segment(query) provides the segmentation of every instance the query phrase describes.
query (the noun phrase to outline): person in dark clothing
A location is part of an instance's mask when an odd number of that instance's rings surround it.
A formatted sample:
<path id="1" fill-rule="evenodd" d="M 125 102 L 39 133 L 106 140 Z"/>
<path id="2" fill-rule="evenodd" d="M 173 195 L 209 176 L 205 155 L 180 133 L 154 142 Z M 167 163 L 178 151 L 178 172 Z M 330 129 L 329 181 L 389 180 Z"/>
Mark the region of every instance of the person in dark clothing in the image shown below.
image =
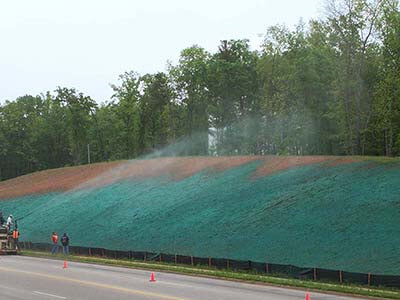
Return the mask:
<path id="1" fill-rule="evenodd" d="M 69 238 L 67 234 L 65 233 L 64 233 L 61 239 L 61 241 L 63 248 L 63 254 L 65 255 L 69 255 Z"/>
<path id="2" fill-rule="evenodd" d="M 3 225 L 5 222 L 5 220 L 3 216 L 3 212 L 1 210 L 0 213 L 0 226 L 4 226 Z"/>

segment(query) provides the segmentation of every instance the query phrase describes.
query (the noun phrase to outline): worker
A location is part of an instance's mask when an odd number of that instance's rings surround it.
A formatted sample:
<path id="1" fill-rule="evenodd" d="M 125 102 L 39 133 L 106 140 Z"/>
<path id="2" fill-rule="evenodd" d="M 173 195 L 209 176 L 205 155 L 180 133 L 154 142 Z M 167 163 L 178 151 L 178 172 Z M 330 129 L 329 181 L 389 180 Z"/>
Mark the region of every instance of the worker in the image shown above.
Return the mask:
<path id="1" fill-rule="evenodd" d="M 61 239 L 61 241 L 63 248 L 63 254 L 65 255 L 69 255 L 69 238 L 67 234 L 65 233 L 64 233 Z"/>
<path id="2" fill-rule="evenodd" d="M 58 253 L 58 240 L 59 238 L 56 232 L 53 232 L 52 235 L 52 240 L 53 244 L 51 252 L 52 255 L 54 255 Z"/>
<path id="3" fill-rule="evenodd" d="M 15 248 L 17 251 L 19 247 L 17 246 L 19 246 L 18 243 L 19 236 L 20 234 L 17 228 L 15 228 L 13 232 L 13 247 L 11 248 Z"/>
<path id="4" fill-rule="evenodd" d="M 0 226 L 4 226 L 3 225 L 5 222 L 5 220 L 3 216 L 3 212 L 1 210 L 0 213 Z"/>
<path id="5" fill-rule="evenodd" d="M 12 224 L 12 222 L 13 216 L 10 214 L 7 220 L 6 226 L 7 226 L 9 231 L 10 231 Z"/>

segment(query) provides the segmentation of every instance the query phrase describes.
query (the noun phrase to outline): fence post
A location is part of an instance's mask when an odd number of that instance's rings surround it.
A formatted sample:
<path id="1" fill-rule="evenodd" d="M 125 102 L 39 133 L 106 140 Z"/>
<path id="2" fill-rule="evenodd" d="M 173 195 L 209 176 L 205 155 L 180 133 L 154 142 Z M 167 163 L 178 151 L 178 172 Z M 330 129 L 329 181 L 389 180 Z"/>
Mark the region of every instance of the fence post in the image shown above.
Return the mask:
<path id="1" fill-rule="evenodd" d="M 269 273 L 269 265 L 267 262 L 265 265 L 265 272 L 268 273 Z"/>
<path id="2" fill-rule="evenodd" d="M 144 255 L 144 262 L 146 262 L 147 258 L 147 252 L 145 252 Z"/>
<path id="3" fill-rule="evenodd" d="M 208 265 L 210 268 L 212 264 L 211 257 L 208 257 Z"/>
<path id="4" fill-rule="evenodd" d="M 160 253 L 159 260 L 159 262 L 162 262 L 162 253 Z"/>
<path id="5" fill-rule="evenodd" d="M 343 277 L 341 269 L 339 272 L 339 282 L 342 283 L 343 283 Z"/>
<path id="6" fill-rule="evenodd" d="M 313 274 L 314 272 L 313 276 L 314 274 L 313 278 L 314 276 L 314 281 L 318 280 L 317 279 L 317 270 L 314 266 L 314 271 Z"/>
<path id="7" fill-rule="evenodd" d="M 368 286 L 372 285 L 371 284 L 371 273 L 368 273 Z"/>
<path id="8" fill-rule="evenodd" d="M 175 254 L 174 259 L 176 265 L 177 263 L 177 254 Z"/>
<path id="9" fill-rule="evenodd" d="M 191 265 L 194 266 L 194 260 L 192 255 L 191 258 Z"/>
<path id="10" fill-rule="evenodd" d="M 102 257 L 106 256 L 105 255 L 105 250 L 106 249 L 102 248 Z"/>
<path id="11" fill-rule="evenodd" d="M 227 259 L 227 269 L 229 269 L 229 259 Z"/>
<path id="12" fill-rule="evenodd" d="M 88 251 L 89 256 L 92 256 L 92 252 L 90 247 L 89 246 Z"/>
<path id="13" fill-rule="evenodd" d="M 115 259 L 117 259 L 117 251 L 115 249 L 114 254 Z"/>

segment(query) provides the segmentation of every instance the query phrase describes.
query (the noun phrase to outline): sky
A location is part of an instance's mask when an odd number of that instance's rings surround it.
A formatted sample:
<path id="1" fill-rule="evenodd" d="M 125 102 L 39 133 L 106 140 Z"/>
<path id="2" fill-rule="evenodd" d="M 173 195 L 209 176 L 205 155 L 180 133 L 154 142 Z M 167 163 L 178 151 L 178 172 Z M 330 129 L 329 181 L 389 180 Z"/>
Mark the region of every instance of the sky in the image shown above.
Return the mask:
<path id="1" fill-rule="evenodd" d="M 196 44 L 212 53 L 217 51 L 220 40 L 249 38 L 252 49 L 258 49 L 269 25 L 284 24 L 291 28 L 301 19 L 305 22 L 318 18 L 321 14 L 321 0 L 147 0 L 14 0 L 2 1 L 0 11 L 0 104 L 26 94 L 36 95 L 55 90 L 57 86 L 72 87 L 90 96 L 99 103 L 108 101 L 113 93 L 110 84 L 118 84 L 118 75 L 128 71 L 133 70 L 141 74 L 165 71 L 168 62 L 177 63 L 181 50 Z"/>

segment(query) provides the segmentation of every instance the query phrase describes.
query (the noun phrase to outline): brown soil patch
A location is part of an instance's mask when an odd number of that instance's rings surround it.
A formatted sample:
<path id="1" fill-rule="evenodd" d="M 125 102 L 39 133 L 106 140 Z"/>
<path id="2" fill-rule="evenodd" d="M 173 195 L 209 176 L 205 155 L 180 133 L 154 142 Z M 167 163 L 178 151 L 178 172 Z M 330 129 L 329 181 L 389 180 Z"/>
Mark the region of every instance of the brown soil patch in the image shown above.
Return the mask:
<path id="1" fill-rule="evenodd" d="M 181 180 L 204 170 L 209 170 L 222 171 L 242 165 L 261 158 L 254 156 L 235 156 L 233 157 L 175 157 L 161 158 L 146 160 L 134 160 L 125 162 L 107 172 L 105 172 L 93 180 L 85 183 L 77 188 L 98 187 L 129 178 L 147 178 L 163 176 L 173 180 Z"/>
<path id="2" fill-rule="evenodd" d="M 362 159 L 359 157 L 354 157 L 348 156 L 350 157 L 335 157 L 330 160 L 329 159 L 326 163 L 326 166 L 330 166 L 332 167 L 334 166 L 348 164 L 361 161 Z"/>
<path id="3" fill-rule="evenodd" d="M 255 177 L 271 175 L 271 174 L 289 169 L 295 167 L 303 166 L 313 164 L 320 164 L 322 163 L 326 166 L 334 166 L 342 164 L 346 164 L 351 163 L 355 161 L 355 159 L 351 157 L 322 156 L 266 156 L 261 159 L 265 162 L 259 167 L 254 175 Z"/>
<path id="4" fill-rule="evenodd" d="M 41 194 L 56 191 L 63 191 L 71 189 L 81 183 L 89 180 L 108 170 L 112 169 L 120 164 L 120 162 L 113 162 L 109 163 L 100 163 L 89 165 L 47 170 L 34 173 L 22 176 L 2 182 L 0 182 L 0 199 L 4 199 L 18 197 L 33 194 Z"/>
<path id="5" fill-rule="evenodd" d="M 145 160 L 136 160 L 119 162 L 103 163 L 58 169 L 48 170 L 27 175 L 6 181 L 0 183 L 0 199 L 5 199 L 23 196 L 33 194 L 41 194 L 56 191 L 66 191 L 75 189 L 97 187 L 102 186 L 128 178 L 148 178 L 160 176 L 164 176 L 174 180 L 180 180 L 191 176 L 198 172 L 205 170 L 224 171 L 256 160 L 261 162 L 253 177 L 265 176 L 294 167 L 302 166 L 312 164 L 323 163 L 330 167 L 339 164 L 354 162 L 354 158 L 346 158 L 325 156 L 233 156 L 231 157 L 176 157 L 160 158 Z"/>

